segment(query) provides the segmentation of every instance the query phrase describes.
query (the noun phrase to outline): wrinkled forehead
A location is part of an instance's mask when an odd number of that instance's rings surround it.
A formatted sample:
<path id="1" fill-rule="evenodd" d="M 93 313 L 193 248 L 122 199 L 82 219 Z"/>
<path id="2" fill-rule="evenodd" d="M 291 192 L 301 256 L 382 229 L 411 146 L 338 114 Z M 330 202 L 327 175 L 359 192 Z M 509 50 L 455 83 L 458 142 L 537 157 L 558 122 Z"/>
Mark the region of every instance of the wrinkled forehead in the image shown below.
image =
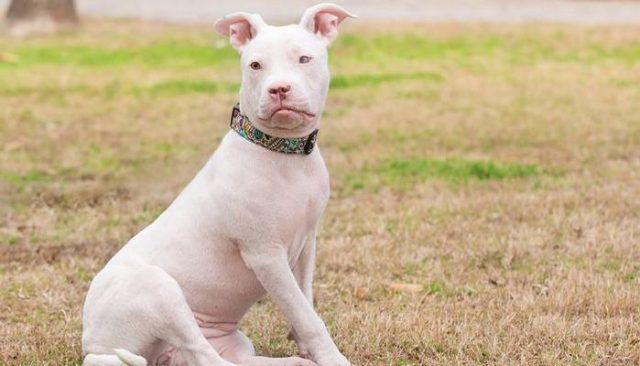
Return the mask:
<path id="1" fill-rule="evenodd" d="M 242 52 L 242 58 L 257 56 L 267 57 L 271 54 L 299 53 L 310 52 L 316 55 L 326 53 L 326 47 L 319 38 L 305 29 L 298 25 L 288 25 L 286 26 L 268 26 L 261 30 L 247 45 Z"/>

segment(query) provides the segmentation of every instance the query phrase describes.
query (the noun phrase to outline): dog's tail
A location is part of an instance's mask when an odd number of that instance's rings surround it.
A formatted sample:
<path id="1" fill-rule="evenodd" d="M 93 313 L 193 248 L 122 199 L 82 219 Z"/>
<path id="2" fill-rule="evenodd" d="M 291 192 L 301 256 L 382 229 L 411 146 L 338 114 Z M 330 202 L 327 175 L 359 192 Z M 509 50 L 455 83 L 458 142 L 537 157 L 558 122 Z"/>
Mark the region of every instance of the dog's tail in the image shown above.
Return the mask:
<path id="1" fill-rule="evenodd" d="M 115 354 L 87 354 L 84 359 L 82 366 L 147 366 L 147 362 L 145 358 L 141 357 L 123 349 L 114 349 Z"/>

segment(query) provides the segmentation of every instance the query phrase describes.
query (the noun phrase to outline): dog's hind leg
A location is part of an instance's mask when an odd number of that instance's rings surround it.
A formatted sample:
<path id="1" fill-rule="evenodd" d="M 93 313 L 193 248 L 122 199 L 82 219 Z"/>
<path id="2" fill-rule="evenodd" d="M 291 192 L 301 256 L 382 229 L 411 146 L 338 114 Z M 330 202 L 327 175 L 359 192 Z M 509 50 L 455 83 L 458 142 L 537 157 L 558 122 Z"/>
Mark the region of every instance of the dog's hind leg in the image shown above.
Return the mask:
<path id="1" fill-rule="evenodd" d="M 258 356 L 255 355 L 255 350 L 249 338 L 239 330 L 235 330 L 223 335 L 219 333 L 212 337 L 205 333 L 209 342 L 220 354 L 223 358 L 238 365 L 247 366 L 317 366 L 315 362 L 298 357 L 292 357 L 274 358 Z"/>
<path id="2" fill-rule="evenodd" d="M 89 354 L 85 356 L 82 366 L 147 366 L 147 361 L 143 357 L 135 355 L 125 350 L 119 349 L 114 350 L 115 355 L 109 354 Z"/>
<path id="3" fill-rule="evenodd" d="M 150 351 L 161 341 L 168 343 L 177 349 L 188 366 L 233 366 L 222 358 L 203 336 L 178 284 L 171 276 L 159 267 L 143 264 L 137 265 L 114 265 L 107 268 L 97 275 L 92 284 L 86 299 L 83 316 L 83 349 L 86 354 L 104 355 L 115 354 L 117 349 L 125 349 L 130 353 L 147 357 L 152 365 L 156 363 L 154 351 Z"/>

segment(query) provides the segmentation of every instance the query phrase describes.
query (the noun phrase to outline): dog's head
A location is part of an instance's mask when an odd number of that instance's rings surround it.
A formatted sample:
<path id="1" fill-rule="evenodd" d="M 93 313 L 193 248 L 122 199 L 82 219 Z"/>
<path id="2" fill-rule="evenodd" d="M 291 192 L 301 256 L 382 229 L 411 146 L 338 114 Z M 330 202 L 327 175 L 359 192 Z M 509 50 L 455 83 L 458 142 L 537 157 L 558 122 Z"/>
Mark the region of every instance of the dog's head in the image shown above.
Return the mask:
<path id="1" fill-rule="evenodd" d="M 260 129 L 269 134 L 280 137 L 298 137 L 307 135 L 317 128 L 321 112 L 324 106 L 330 78 L 327 60 L 327 49 L 338 34 L 338 26 L 345 18 L 354 16 L 336 4 L 319 4 L 306 10 L 299 23 L 285 26 L 269 26 L 258 14 L 238 13 L 231 14 L 217 21 L 215 27 L 220 34 L 229 36 L 231 45 L 241 54 L 242 82 L 240 92 L 240 103 L 242 112 Z"/>

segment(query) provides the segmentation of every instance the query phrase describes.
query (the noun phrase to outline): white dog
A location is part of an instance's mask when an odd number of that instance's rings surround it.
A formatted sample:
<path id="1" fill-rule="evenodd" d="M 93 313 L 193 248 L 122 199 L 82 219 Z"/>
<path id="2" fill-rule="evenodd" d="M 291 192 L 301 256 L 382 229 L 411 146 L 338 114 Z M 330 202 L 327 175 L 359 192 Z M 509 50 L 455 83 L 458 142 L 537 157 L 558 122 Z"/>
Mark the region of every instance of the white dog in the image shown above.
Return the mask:
<path id="1" fill-rule="evenodd" d="M 336 37 L 338 24 L 351 14 L 337 5 L 321 4 L 307 9 L 299 24 L 277 27 L 267 25 L 258 14 L 234 13 L 216 22 L 217 32 L 230 37 L 231 45 L 241 53 L 242 79 L 239 108 L 234 109 L 231 128 L 208 162 L 170 206 L 151 224 L 130 240 L 95 277 L 88 292 L 83 311 L 83 337 L 84 365 L 181 365 L 224 366 L 238 365 L 293 366 L 344 366 L 350 364 L 333 342 L 323 322 L 313 309 L 312 286 L 317 227 L 329 196 L 329 177 L 315 139 L 329 84 L 327 48 Z M 303 357 L 275 358 L 257 357 L 249 339 L 238 330 L 238 323 L 252 305 L 268 293 L 290 323 L 293 336 Z"/>

